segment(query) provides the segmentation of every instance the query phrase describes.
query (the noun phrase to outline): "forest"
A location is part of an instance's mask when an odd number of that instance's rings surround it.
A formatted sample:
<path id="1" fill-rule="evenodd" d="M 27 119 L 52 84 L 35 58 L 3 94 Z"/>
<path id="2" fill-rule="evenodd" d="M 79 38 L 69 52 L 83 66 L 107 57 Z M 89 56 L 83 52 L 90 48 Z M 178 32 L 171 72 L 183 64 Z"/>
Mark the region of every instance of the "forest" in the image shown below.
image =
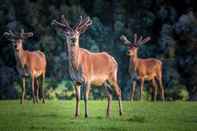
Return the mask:
<path id="1" fill-rule="evenodd" d="M 80 16 L 89 16 L 93 22 L 86 32 L 80 36 L 80 47 L 85 48 L 93 52 L 107 52 L 115 58 L 119 65 L 118 74 L 118 80 L 122 91 L 123 99 L 128 101 L 130 94 L 130 89 L 131 85 L 130 76 L 128 72 L 129 62 L 129 57 L 127 54 L 127 47 L 123 45 L 119 38 L 123 35 L 127 36 L 129 40 L 133 41 L 135 32 L 139 35 L 151 37 L 151 41 L 139 47 L 139 58 L 156 58 L 162 61 L 163 65 L 163 80 L 165 91 L 166 100 L 190 100 L 192 101 L 197 100 L 197 5 L 197 1 L 193 0 L 105 0 L 96 0 L 92 1 L 88 0 L 1 0 L 0 3 L 0 99 L 18 99 L 21 93 L 20 82 L 20 77 L 16 68 L 16 61 L 12 46 L 8 40 L 3 36 L 4 32 L 11 30 L 17 32 L 23 29 L 27 32 L 33 32 L 34 36 L 26 40 L 24 44 L 24 48 L 31 51 L 40 50 L 45 53 L 47 60 L 47 66 L 46 79 L 44 84 L 45 92 L 45 96 L 49 99 L 74 99 L 74 93 L 73 85 L 68 72 L 68 56 L 66 48 L 66 42 L 65 38 L 59 29 L 54 28 L 50 25 L 53 19 L 59 19 L 62 13 L 73 27 L 80 20 Z M 91 93 L 90 99 L 101 99 L 105 97 L 105 93 L 96 87 Z M 146 99 L 149 99 L 148 89 L 151 84 L 145 81 Z M 29 86 L 27 98 L 31 98 L 31 89 Z M 30 82 L 28 82 L 30 87 Z"/>

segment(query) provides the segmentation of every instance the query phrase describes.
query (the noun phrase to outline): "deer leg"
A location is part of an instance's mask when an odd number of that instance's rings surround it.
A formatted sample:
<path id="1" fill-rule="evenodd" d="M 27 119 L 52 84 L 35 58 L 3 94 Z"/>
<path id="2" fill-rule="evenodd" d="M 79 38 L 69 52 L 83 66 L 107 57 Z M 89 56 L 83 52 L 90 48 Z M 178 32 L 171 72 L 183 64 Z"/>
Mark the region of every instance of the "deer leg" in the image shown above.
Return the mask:
<path id="1" fill-rule="evenodd" d="M 88 106 L 87 101 L 88 103 L 88 99 L 90 88 L 90 83 L 86 83 L 88 84 L 85 84 L 84 90 L 85 88 L 84 96 L 85 110 L 85 118 L 89 117 L 88 116 Z"/>
<path id="2" fill-rule="evenodd" d="M 107 97 L 108 103 L 107 108 L 107 112 L 106 116 L 109 117 L 111 116 L 111 111 L 112 107 L 111 102 L 112 104 L 112 90 L 110 86 L 110 84 L 109 86 L 106 82 L 104 85 L 104 86 L 106 90 Z"/>
<path id="3" fill-rule="evenodd" d="M 79 115 L 80 110 L 79 106 L 80 98 L 80 86 L 79 85 L 75 85 L 75 89 L 76 99 L 76 108 L 75 117 L 78 117 Z"/>
<path id="4" fill-rule="evenodd" d="M 44 84 L 45 76 L 45 72 L 42 76 L 41 83 L 41 87 L 42 99 L 42 103 L 44 103 L 45 105 L 44 92 Z"/>
<path id="5" fill-rule="evenodd" d="M 131 99 L 129 100 L 133 101 L 133 99 L 135 92 L 136 86 L 136 82 L 137 81 L 133 80 L 131 92 Z"/>
<path id="6" fill-rule="evenodd" d="M 21 104 L 23 104 L 25 95 L 25 78 L 22 78 L 22 93 L 21 100 Z"/>
<path id="7" fill-rule="evenodd" d="M 157 89 L 158 89 L 155 79 L 153 77 L 152 82 L 154 89 L 154 101 L 158 100 L 157 99 Z"/>
<path id="8" fill-rule="evenodd" d="M 141 83 L 140 92 L 140 100 L 143 100 L 143 96 L 144 84 L 144 79 L 141 79 Z"/>
<path id="9" fill-rule="evenodd" d="M 117 81 L 115 81 L 115 83 L 114 81 L 112 85 L 114 86 L 116 94 L 118 98 L 119 112 L 120 117 L 121 116 L 123 111 L 122 107 L 122 103 L 121 92 L 119 85 L 118 86 Z"/>
<path id="10" fill-rule="evenodd" d="M 164 91 L 163 83 L 161 77 L 159 80 L 160 93 L 160 95 L 163 102 L 165 100 Z"/>
<path id="11" fill-rule="evenodd" d="M 36 93 L 36 103 L 38 103 L 39 99 L 39 83 L 38 79 L 39 78 L 35 79 L 35 81 L 36 89 L 35 87 Z"/>
<path id="12" fill-rule="evenodd" d="M 33 102 L 35 105 L 35 92 L 34 87 L 35 79 L 33 75 L 32 77 L 32 92 Z"/>
<path id="13" fill-rule="evenodd" d="M 118 100 L 119 108 L 119 115 L 121 116 L 123 111 L 122 106 L 122 100 L 121 96 L 118 96 Z"/>
<path id="14" fill-rule="evenodd" d="M 149 88 L 149 91 L 151 95 L 151 101 L 155 100 L 154 99 L 154 87 L 150 87 L 152 88 Z"/>

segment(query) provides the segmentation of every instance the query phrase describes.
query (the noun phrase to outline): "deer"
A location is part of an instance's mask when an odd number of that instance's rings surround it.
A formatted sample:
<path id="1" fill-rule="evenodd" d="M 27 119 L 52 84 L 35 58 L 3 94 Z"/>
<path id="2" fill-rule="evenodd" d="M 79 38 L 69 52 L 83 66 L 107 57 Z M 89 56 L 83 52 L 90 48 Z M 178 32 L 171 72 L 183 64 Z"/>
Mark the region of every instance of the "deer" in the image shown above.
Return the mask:
<path id="1" fill-rule="evenodd" d="M 43 52 L 39 51 L 32 51 L 24 50 L 23 47 L 24 40 L 25 40 L 28 38 L 33 36 L 33 33 L 31 32 L 24 32 L 24 30 L 22 28 L 21 31 L 19 33 L 15 33 L 10 30 L 9 32 L 5 32 L 4 35 L 5 36 L 11 41 L 15 56 L 16 62 L 16 68 L 18 72 L 21 77 L 22 83 L 22 93 L 20 101 L 21 104 L 23 104 L 26 90 L 25 83 L 26 83 L 26 79 L 29 75 L 31 77 L 32 93 L 33 101 L 34 105 L 36 103 L 38 103 L 39 97 L 39 88 L 41 88 L 42 103 L 45 103 L 44 94 L 43 83 L 45 78 L 46 68 L 46 64 L 47 64 L 45 55 Z M 41 83 L 39 83 L 39 78 L 41 78 Z M 39 84 L 41 84 L 41 87 L 39 87 Z"/>
<path id="2" fill-rule="evenodd" d="M 91 87 L 93 85 L 100 87 L 105 87 L 108 103 L 106 116 L 109 117 L 111 116 L 112 92 L 114 88 L 115 92 L 115 93 L 118 98 L 119 111 L 119 115 L 122 115 L 121 91 L 121 90 L 118 84 L 117 75 L 118 69 L 118 65 L 115 59 L 110 55 L 106 52 L 99 52 L 95 53 L 88 50 L 80 47 L 79 44 L 79 39 L 80 35 L 86 31 L 88 27 L 92 24 L 92 20 L 88 17 L 80 17 L 80 20 L 75 26 L 71 27 L 65 18 L 63 14 L 61 17 L 61 21 L 59 23 L 57 20 L 53 20 L 51 24 L 61 29 L 63 32 L 66 39 L 66 43 L 67 47 L 68 55 L 69 73 L 72 80 L 73 81 L 76 94 L 76 104 L 75 117 L 78 117 L 80 113 L 79 109 L 80 95 L 80 88 L 84 89 L 84 94 L 83 92 L 84 97 L 85 111 L 85 118 L 89 117 L 88 110 L 88 98 Z"/>
<path id="3" fill-rule="evenodd" d="M 125 46 L 126 45 L 128 48 L 128 54 L 130 58 L 129 71 L 129 72 L 131 76 L 133 72 L 132 84 L 131 95 L 131 101 L 133 101 L 133 98 L 135 94 L 136 82 L 138 80 L 140 80 L 140 97 L 141 101 L 143 98 L 144 82 L 145 80 L 152 81 L 153 89 L 154 89 L 154 93 L 153 98 L 155 102 L 157 98 L 157 90 L 159 86 L 160 91 L 160 95 L 162 100 L 164 101 L 164 89 L 162 79 L 162 62 L 159 60 L 155 58 L 139 58 L 138 55 L 138 49 L 141 45 L 146 43 L 151 40 L 151 37 L 148 37 L 150 36 L 143 38 L 141 35 L 139 39 L 138 40 L 137 35 L 135 32 L 134 37 L 134 41 L 132 42 L 128 40 L 126 36 L 122 35 L 120 38 L 121 42 L 122 40 Z M 158 81 L 159 83 L 159 84 L 157 83 Z"/>

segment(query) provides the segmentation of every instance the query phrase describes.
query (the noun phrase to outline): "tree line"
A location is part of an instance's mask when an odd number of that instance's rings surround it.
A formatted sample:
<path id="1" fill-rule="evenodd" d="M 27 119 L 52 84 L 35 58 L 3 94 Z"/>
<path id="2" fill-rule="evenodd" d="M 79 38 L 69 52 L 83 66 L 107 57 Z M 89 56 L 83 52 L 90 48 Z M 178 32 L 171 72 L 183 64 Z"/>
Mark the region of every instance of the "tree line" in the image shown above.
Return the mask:
<path id="1" fill-rule="evenodd" d="M 124 99 L 128 99 L 130 90 L 130 81 L 128 72 L 129 58 L 126 53 L 127 49 L 121 42 L 119 38 L 122 34 L 126 35 L 129 39 L 133 39 L 134 33 L 145 36 L 151 36 L 152 40 L 147 44 L 140 47 L 139 52 L 139 56 L 143 58 L 151 57 L 160 59 L 163 63 L 163 78 L 166 94 L 168 100 L 186 99 L 193 100 L 197 100 L 197 72 L 196 37 L 197 33 L 196 4 L 195 0 L 185 0 L 181 1 L 175 0 L 126 0 L 122 1 L 118 0 L 97 0 L 93 1 L 85 0 L 46 0 L 9 0 L 5 1 L 0 1 L 0 32 L 1 36 L 4 32 L 9 30 L 18 31 L 22 28 L 35 34 L 32 38 L 26 41 L 24 45 L 27 50 L 42 50 L 46 55 L 48 64 L 47 67 L 47 79 L 45 83 L 46 93 L 49 98 L 73 98 L 73 90 L 68 71 L 68 59 L 66 51 L 65 40 L 62 33 L 52 28 L 50 23 L 54 19 L 58 19 L 63 13 L 72 26 L 79 21 L 80 16 L 90 16 L 93 21 L 93 23 L 86 33 L 81 36 L 80 41 L 81 47 L 86 48 L 94 52 L 100 52 L 105 51 L 115 57 L 119 65 L 119 69 L 118 76 Z M 21 91 L 16 81 L 18 81 L 18 74 L 16 70 L 16 61 L 11 47 L 9 43 L 5 38 L 1 37 L 0 48 L 0 99 L 13 99 L 18 97 Z M 98 92 L 96 88 L 92 93 L 92 99 L 103 98 L 104 94 Z M 151 86 L 148 82 L 145 87 Z"/>

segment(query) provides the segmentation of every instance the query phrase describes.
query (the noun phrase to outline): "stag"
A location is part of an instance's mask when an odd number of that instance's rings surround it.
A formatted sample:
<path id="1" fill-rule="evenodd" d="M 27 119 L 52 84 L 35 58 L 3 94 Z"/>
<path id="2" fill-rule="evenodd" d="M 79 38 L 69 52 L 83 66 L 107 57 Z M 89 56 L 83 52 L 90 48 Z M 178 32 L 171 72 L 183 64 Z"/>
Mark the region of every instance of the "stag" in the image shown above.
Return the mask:
<path id="1" fill-rule="evenodd" d="M 39 97 L 39 84 L 41 84 L 41 90 L 42 102 L 45 103 L 44 96 L 43 82 L 45 78 L 46 66 L 46 58 L 44 53 L 40 51 L 32 51 L 24 50 L 23 47 L 24 40 L 28 38 L 33 36 L 33 33 L 31 32 L 25 33 L 23 29 L 22 29 L 20 33 L 13 33 L 12 31 L 6 32 L 4 34 L 12 43 L 16 60 L 16 67 L 19 74 L 22 78 L 22 94 L 20 102 L 22 104 L 24 100 L 26 89 L 25 85 L 26 81 L 26 77 L 29 76 L 31 77 L 32 85 L 32 91 L 33 103 L 38 103 Z M 41 79 L 41 83 L 39 83 L 39 78 Z"/>
<path id="2" fill-rule="evenodd" d="M 91 85 L 100 86 L 101 88 L 101 86 L 105 87 L 108 100 L 107 113 L 107 117 L 109 117 L 111 113 L 112 93 L 112 89 L 114 89 L 119 101 L 119 113 L 121 116 L 122 112 L 121 95 L 121 91 L 119 86 L 118 84 L 117 77 L 118 65 L 116 61 L 112 56 L 105 52 L 95 53 L 89 51 L 85 49 L 79 47 L 79 40 L 80 34 L 84 33 L 87 29 L 92 23 L 92 20 L 88 17 L 84 17 L 86 18 L 81 17 L 80 22 L 77 24 L 72 28 L 68 23 L 63 15 L 62 15 L 61 19 L 61 23 L 55 20 L 52 21 L 52 25 L 55 25 L 62 29 L 66 38 L 67 44 L 69 62 L 69 73 L 71 77 L 75 84 L 76 98 L 76 107 L 75 116 L 78 117 L 79 115 L 80 90 L 80 87 L 83 87 L 84 91 L 85 114 L 85 117 L 88 117 L 88 104 L 87 104 L 90 88 L 91 90 Z"/>
<path id="3" fill-rule="evenodd" d="M 160 90 L 160 94 L 163 101 L 164 99 L 164 90 L 162 80 L 162 63 L 160 60 L 152 58 L 148 58 L 144 59 L 138 58 L 138 47 L 143 44 L 147 42 L 152 38 L 148 37 L 143 39 L 142 35 L 138 40 L 137 35 L 138 34 L 134 34 L 134 42 L 130 42 L 127 38 L 126 36 L 122 35 L 120 38 L 128 48 L 128 54 L 130 57 L 130 59 L 129 72 L 131 76 L 133 72 L 135 78 L 133 78 L 133 83 L 131 93 L 131 101 L 132 101 L 134 96 L 136 85 L 136 81 L 138 78 L 141 82 L 140 91 L 140 98 L 142 101 L 143 97 L 144 81 L 145 80 L 152 81 L 154 92 L 154 102 L 157 98 L 157 92 L 158 86 L 159 86 Z M 160 84 L 158 85 L 157 80 L 159 83 Z"/>

